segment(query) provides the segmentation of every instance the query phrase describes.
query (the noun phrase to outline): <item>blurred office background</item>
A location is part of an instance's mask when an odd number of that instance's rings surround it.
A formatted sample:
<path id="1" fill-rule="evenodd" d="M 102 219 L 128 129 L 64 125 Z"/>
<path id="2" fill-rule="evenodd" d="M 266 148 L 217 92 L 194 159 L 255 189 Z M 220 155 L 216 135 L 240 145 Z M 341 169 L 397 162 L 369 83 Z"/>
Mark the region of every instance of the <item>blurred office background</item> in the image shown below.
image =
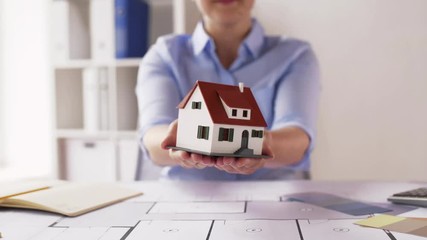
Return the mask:
<path id="1" fill-rule="evenodd" d="M 49 30 L 48 1 L 17 0 L 19 1 L 0 0 L 0 120 L 0 179 L 4 179 L 45 176 L 50 174 L 53 170 L 52 164 L 53 160 L 52 151 L 52 113 L 51 109 L 52 101 L 49 50 L 48 51 Z"/>
<path id="2" fill-rule="evenodd" d="M 264 26 L 267 33 L 284 35 L 310 41 L 317 54 L 322 68 L 322 94 L 318 127 L 318 138 L 312 161 L 312 177 L 317 180 L 427 180 L 427 81 L 427 0 L 351 0 L 345 1 L 323 0 L 312 1 L 304 0 L 258 0 L 253 13 Z M 52 60 L 52 11 L 55 0 L 0 0 L 0 180 L 36 177 L 59 177 L 67 171 L 61 165 L 79 155 L 75 151 L 86 151 L 100 145 L 101 155 L 87 155 L 102 162 L 106 152 L 115 156 L 109 159 L 112 168 L 105 168 L 119 180 L 132 178 L 137 162 L 136 125 L 135 98 L 121 98 L 124 93 L 130 92 L 134 84 L 138 59 L 132 58 L 100 64 L 91 56 L 58 64 Z M 88 133 L 84 125 L 83 109 L 74 104 L 80 100 L 67 95 L 67 90 L 80 88 L 82 79 L 76 84 L 72 77 L 84 75 L 85 69 L 94 67 L 107 70 L 117 81 L 109 81 L 118 93 L 110 93 L 113 104 L 110 111 L 111 128 Z M 157 15 L 151 15 L 152 24 L 158 26 L 152 36 L 168 32 L 190 33 L 199 16 L 191 0 L 162 1 Z M 80 2 L 80 14 L 84 6 L 90 6 L 89 1 L 104 1 L 100 0 L 68 0 L 73 7 L 75 2 Z M 147 165 L 145 174 L 158 172 L 157 168 Z M 124 167 L 119 164 L 125 158 L 133 163 Z M 131 105 L 129 109 L 123 108 L 120 104 Z M 89 43 L 86 48 L 95 48 Z M 86 21 L 91 18 L 85 14 Z M 120 114 L 120 120 L 114 115 Z"/>

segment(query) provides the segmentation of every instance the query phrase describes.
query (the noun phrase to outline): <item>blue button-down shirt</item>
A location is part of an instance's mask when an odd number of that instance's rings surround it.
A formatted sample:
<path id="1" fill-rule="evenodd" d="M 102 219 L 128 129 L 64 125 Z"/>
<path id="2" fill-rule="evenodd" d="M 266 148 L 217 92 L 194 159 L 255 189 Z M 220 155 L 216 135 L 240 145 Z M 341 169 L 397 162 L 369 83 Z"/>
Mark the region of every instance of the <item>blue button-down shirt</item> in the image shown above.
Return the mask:
<path id="1" fill-rule="evenodd" d="M 257 21 L 253 20 L 252 29 L 239 48 L 237 60 L 227 69 L 222 66 L 217 56 L 214 40 L 205 32 L 202 21 L 198 25 L 192 35 L 172 35 L 161 37 L 150 49 L 141 62 L 138 75 L 138 81 L 136 91 L 138 97 L 141 144 L 145 159 L 149 159 L 149 155 L 142 143 L 142 138 L 149 128 L 159 124 L 168 124 L 177 118 L 178 114 L 177 106 L 197 80 L 237 85 L 241 81 L 252 90 L 270 130 L 291 126 L 297 126 L 303 129 L 310 138 L 310 146 L 304 157 L 298 164 L 277 169 L 260 169 L 251 175 L 230 174 L 213 168 L 197 169 L 186 169 L 179 166 L 169 167 L 163 173 L 170 178 L 177 179 L 224 180 L 269 179 L 277 179 L 286 178 L 289 173 L 295 170 L 307 171 L 309 167 L 310 155 L 314 145 L 317 113 L 320 88 L 318 63 L 310 45 L 302 41 L 290 38 L 266 36 L 262 27 Z"/>

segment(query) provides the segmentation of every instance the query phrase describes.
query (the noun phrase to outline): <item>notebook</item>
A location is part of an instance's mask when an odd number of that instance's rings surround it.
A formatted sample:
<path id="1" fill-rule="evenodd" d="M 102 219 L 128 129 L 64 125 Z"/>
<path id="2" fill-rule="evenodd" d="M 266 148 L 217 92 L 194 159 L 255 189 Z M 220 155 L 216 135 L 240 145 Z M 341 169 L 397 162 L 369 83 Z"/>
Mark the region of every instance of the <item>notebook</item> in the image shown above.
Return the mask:
<path id="1" fill-rule="evenodd" d="M 22 182 L 16 183 L 18 182 L 13 182 L 1 183 L 0 186 L 0 201 L 4 198 L 6 198 L 22 194 L 40 190 L 45 189 L 46 189 L 51 185 L 45 182 L 32 182 L 26 181 L 28 182 Z"/>
<path id="2" fill-rule="evenodd" d="M 112 183 L 66 183 L 45 189 L 0 199 L 0 207 L 26 208 L 58 213 L 67 216 L 73 217 L 122 201 L 129 198 L 137 196 L 142 194 L 142 192 L 131 189 Z"/>

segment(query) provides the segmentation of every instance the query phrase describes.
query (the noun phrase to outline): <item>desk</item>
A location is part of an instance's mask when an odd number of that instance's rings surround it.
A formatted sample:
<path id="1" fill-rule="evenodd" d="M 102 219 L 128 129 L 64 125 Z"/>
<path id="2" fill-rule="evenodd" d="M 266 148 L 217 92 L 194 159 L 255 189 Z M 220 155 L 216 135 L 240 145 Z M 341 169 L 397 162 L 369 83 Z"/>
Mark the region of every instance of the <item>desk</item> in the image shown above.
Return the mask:
<path id="1" fill-rule="evenodd" d="M 427 239 L 410 235 L 397 233 L 387 233 L 381 230 L 360 227 L 353 223 L 368 216 L 357 217 L 303 203 L 282 201 L 285 194 L 313 191 L 328 193 L 365 202 L 387 204 L 386 198 L 394 193 L 427 185 L 426 183 L 406 182 L 327 182 L 305 181 L 270 182 L 188 182 L 156 181 L 154 182 L 141 182 L 125 183 L 126 186 L 143 191 L 145 195 L 74 218 L 63 217 L 55 214 L 26 210 L 0 209 L 0 231 L 4 237 L 0 240 L 10 240 L 33 239 L 37 240 L 58 239 L 62 240 L 73 239 L 131 240 L 138 239 L 210 240 L 227 239 L 264 239 L 313 240 L 324 239 L 357 240 L 364 239 L 391 240 L 409 240 Z M 409 214 L 420 217 L 427 217 L 427 208 L 404 210 Z"/>

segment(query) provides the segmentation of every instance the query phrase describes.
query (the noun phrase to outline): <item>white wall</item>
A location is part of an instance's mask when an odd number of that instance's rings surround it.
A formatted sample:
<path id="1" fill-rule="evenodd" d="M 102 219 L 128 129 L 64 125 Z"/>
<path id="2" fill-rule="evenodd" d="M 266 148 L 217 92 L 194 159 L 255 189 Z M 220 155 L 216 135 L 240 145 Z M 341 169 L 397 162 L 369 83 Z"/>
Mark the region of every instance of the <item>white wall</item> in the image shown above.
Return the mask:
<path id="1" fill-rule="evenodd" d="M 182 34 L 183 33 L 188 33 L 188 34 L 192 33 L 196 24 L 200 20 L 201 16 L 196 5 L 194 1 L 186 0 L 173 0 L 174 11 L 173 11 L 174 33 Z"/>
<path id="2" fill-rule="evenodd" d="M 0 58 L 3 59 L 1 72 L 2 90 L 2 122 L 6 126 L 1 133 L 4 138 L 4 151 L 7 161 L 7 169 L 0 170 L 0 180 L 26 177 L 45 176 L 52 173 L 52 152 L 51 99 L 53 95 L 51 91 L 51 80 L 48 45 L 48 0 L 1 0 L 1 18 L 3 22 L 1 34 L 1 47 Z"/>
<path id="3" fill-rule="evenodd" d="M 4 62 L 2 55 L 0 54 L 0 163 L 0 168 L 4 167 L 5 163 L 4 148 L 4 122 L 3 118 L 4 114 L 3 98 L 5 94 L 4 92 L 4 88 L 3 84 L 4 80 L 3 73 L 4 72 L 3 67 L 3 60 Z M 3 0 L 0 0 L 0 52 L 3 52 L 2 35 L 3 37 L 3 15 L 2 10 Z"/>
<path id="4" fill-rule="evenodd" d="M 312 43 L 321 63 L 323 84 L 319 123 L 318 142 L 313 161 L 313 175 L 315 179 L 370 179 L 393 180 L 427 180 L 427 17 L 427 0 L 348 0 L 344 1 L 328 0 L 289 0 L 285 1 L 273 0 L 258 0 L 254 11 L 269 33 L 282 34 L 308 40 Z"/>

